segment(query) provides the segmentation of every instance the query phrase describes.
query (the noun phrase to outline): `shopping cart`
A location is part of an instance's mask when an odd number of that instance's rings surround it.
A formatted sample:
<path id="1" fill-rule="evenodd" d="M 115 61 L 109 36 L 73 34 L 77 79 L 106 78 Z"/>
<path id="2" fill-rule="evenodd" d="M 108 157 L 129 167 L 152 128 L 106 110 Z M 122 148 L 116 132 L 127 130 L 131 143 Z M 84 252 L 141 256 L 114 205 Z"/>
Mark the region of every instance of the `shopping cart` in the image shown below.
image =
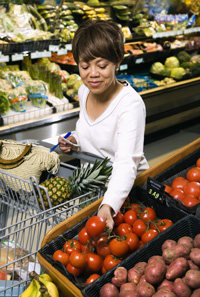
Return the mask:
<path id="1" fill-rule="evenodd" d="M 47 232 L 59 223 L 76 213 L 87 205 L 102 197 L 103 191 L 99 189 L 92 191 L 69 200 L 57 206 L 52 207 L 48 192 L 45 188 L 40 185 L 34 176 L 31 176 L 28 181 L 3 171 L 0 171 L 0 271 L 6 272 L 6 276 L 12 280 L 6 280 L 0 281 L 0 296 L 7 296 L 11 297 L 18 296 L 28 286 L 30 281 L 29 276 L 29 272 L 34 270 L 39 273 L 41 272 L 39 264 L 37 260 L 37 253 L 41 246 L 41 242 Z M 69 164 L 61 163 L 57 176 L 68 177 L 72 175 L 73 171 L 76 167 Z M 48 198 L 48 207 L 46 207 L 42 199 L 41 190 L 45 191 Z M 37 202 L 39 196 L 41 203 Z M 89 161 L 87 155 L 86 159 Z"/>

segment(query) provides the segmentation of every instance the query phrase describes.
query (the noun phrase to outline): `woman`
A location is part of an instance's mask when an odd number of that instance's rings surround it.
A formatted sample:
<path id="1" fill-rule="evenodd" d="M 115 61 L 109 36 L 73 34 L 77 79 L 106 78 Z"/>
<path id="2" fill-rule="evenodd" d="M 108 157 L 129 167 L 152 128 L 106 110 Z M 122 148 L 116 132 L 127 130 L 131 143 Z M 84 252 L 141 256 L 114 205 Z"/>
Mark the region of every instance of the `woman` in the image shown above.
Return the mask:
<path id="1" fill-rule="evenodd" d="M 149 167 L 143 153 L 145 124 L 146 112 L 144 102 L 138 93 L 125 81 L 117 81 L 116 74 L 124 55 L 123 33 L 116 23 L 104 21 L 89 21 L 81 24 L 75 34 L 73 41 L 72 49 L 74 58 L 79 68 L 79 73 L 83 82 L 79 90 L 80 114 L 76 126 L 76 130 L 74 135 L 67 138 L 72 142 L 80 145 L 81 151 L 91 153 L 102 158 L 109 157 L 113 163 L 113 170 L 102 202 L 98 211 L 98 215 L 106 221 L 106 225 L 112 230 L 114 225 L 113 217 L 117 214 L 128 195 L 134 183 L 137 174 Z M 60 149 L 64 152 L 69 152 L 73 146 L 67 144 L 59 137 Z"/>

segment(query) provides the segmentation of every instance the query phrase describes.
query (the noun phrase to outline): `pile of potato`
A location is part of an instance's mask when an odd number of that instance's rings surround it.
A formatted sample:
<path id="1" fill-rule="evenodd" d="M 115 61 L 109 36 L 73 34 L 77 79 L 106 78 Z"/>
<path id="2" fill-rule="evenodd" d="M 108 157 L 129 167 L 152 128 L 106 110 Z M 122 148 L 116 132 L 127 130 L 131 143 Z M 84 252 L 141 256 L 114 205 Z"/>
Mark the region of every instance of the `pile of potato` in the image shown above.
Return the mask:
<path id="1" fill-rule="evenodd" d="M 149 258 L 147 262 L 139 262 L 132 268 L 128 270 L 124 267 L 117 267 L 114 272 L 114 276 L 112 278 L 111 283 L 107 283 L 100 288 L 100 297 L 200 297 L 200 233 L 194 237 L 194 239 L 189 236 L 180 237 L 177 241 L 168 238 L 162 245 L 162 255 L 155 255 Z"/>

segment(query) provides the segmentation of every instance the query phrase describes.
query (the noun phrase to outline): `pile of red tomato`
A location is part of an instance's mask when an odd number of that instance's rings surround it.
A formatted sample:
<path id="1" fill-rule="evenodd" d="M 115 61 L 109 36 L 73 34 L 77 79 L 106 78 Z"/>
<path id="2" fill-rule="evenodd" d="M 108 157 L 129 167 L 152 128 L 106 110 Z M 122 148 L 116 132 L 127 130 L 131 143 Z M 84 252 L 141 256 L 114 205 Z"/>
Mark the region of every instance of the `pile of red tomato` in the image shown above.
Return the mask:
<path id="1" fill-rule="evenodd" d="M 179 176 L 174 179 L 171 185 L 172 186 L 166 185 L 165 186 L 165 191 L 167 192 L 176 199 L 179 199 L 185 206 L 190 207 L 197 205 L 200 201 L 200 157 L 196 162 L 196 166 L 189 169 L 186 174 L 186 178 Z"/>
<path id="2" fill-rule="evenodd" d="M 114 218 L 114 226 L 113 231 L 108 230 L 104 221 L 99 216 L 93 216 L 87 220 L 85 225 L 78 234 L 76 238 L 66 240 L 63 246 L 62 250 L 55 251 L 52 258 L 59 261 L 64 264 L 68 272 L 72 273 L 77 277 L 85 273 L 89 276 L 85 284 L 88 284 L 92 282 L 102 274 L 103 274 L 115 266 L 133 252 L 157 236 L 158 234 L 166 229 L 174 223 L 168 219 L 158 219 L 155 210 L 151 207 L 142 208 L 138 203 L 129 203 L 129 198 L 127 198 L 122 208 Z"/>

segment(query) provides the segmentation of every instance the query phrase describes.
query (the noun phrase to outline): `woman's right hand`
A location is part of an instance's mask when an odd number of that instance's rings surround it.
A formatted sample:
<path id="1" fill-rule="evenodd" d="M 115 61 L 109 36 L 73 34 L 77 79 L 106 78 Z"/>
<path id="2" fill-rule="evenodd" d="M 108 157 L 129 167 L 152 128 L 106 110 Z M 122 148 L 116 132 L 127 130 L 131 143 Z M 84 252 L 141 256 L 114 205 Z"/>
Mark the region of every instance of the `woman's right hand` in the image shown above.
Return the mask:
<path id="1" fill-rule="evenodd" d="M 58 139 L 59 144 L 60 142 L 59 147 L 62 152 L 63 152 L 67 153 L 71 151 L 73 148 L 73 150 L 75 149 L 76 151 L 76 147 L 72 145 L 67 143 L 60 137 Z M 75 144 L 77 144 L 77 143 L 76 139 L 72 136 L 69 136 L 67 139 L 71 142 Z"/>

